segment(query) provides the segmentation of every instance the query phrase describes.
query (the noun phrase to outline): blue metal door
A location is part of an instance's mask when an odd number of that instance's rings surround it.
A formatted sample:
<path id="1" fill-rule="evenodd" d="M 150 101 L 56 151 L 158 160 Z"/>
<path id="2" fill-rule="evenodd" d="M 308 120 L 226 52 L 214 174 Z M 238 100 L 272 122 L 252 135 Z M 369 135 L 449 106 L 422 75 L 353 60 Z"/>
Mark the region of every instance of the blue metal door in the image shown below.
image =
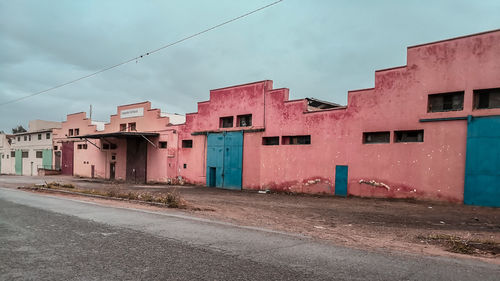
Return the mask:
<path id="1" fill-rule="evenodd" d="M 206 173 L 207 186 L 219 187 L 220 188 L 241 190 L 242 186 L 242 168 L 243 146 L 243 134 L 242 130 L 237 132 L 212 133 L 207 135 L 207 166 Z"/>
<path id="2" fill-rule="evenodd" d="M 223 171 L 224 149 L 224 133 L 217 133 L 215 134 L 208 134 L 207 139 L 207 167 L 206 172 L 207 182 L 207 186 L 218 187 L 223 187 Z"/>
<path id="3" fill-rule="evenodd" d="M 224 149 L 224 162 L 223 187 L 229 189 L 234 189 L 241 190 L 242 184 L 242 172 L 243 132 L 239 131 L 240 132 L 228 132 L 225 134 Z"/>
<path id="4" fill-rule="evenodd" d="M 465 176 L 464 199 L 464 204 L 484 206 L 500 207 L 500 116 L 469 118 L 468 123 L 466 153 L 466 167 Z"/>
<path id="5" fill-rule="evenodd" d="M 335 195 L 340 196 L 347 196 L 347 188 L 348 170 L 348 166 L 338 165 L 336 166 L 335 175 Z"/>

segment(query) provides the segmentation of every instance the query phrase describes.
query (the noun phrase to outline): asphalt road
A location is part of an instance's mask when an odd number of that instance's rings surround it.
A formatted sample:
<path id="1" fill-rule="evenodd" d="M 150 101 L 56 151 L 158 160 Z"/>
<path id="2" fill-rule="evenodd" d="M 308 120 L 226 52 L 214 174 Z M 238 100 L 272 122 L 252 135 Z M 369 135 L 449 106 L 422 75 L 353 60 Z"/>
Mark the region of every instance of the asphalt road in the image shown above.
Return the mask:
<path id="1" fill-rule="evenodd" d="M 106 206 L 58 197 L 30 193 L 17 190 L 0 188 L 0 280 L 310 280 L 497 280 L 500 275 L 500 266 L 471 260 L 421 256 L 357 250 L 315 241 L 309 238 L 194 218 L 175 211 L 155 212 Z"/>

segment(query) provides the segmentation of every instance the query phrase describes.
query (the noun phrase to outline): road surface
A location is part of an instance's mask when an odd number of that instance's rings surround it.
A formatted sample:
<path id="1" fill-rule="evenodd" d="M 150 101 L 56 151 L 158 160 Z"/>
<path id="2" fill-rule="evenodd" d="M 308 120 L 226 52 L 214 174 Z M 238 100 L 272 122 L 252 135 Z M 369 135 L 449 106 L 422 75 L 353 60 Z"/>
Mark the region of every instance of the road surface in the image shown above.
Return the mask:
<path id="1" fill-rule="evenodd" d="M 319 280 L 499 280 L 500 266 L 472 260 L 422 256 L 357 250 L 319 242 L 305 237 L 195 218 L 175 211 L 156 212 L 107 206 L 60 197 L 31 193 L 13 189 L 0 188 L 0 280 Z"/>

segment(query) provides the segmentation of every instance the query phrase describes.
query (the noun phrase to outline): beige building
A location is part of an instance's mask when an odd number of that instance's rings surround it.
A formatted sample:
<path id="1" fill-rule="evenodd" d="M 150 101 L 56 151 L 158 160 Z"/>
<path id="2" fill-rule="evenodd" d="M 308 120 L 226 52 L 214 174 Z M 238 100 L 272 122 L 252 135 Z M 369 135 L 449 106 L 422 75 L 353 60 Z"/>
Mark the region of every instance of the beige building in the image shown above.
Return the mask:
<path id="1" fill-rule="evenodd" d="M 29 124 L 27 132 L 7 135 L 2 133 L 0 136 L 0 172 L 3 174 L 32 175 L 38 175 L 38 169 L 58 169 L 52 166 L 54 156 L 52 142 L 52 129 L 61 127 L 61 123 L 41 120 L 31 120 Z"/>

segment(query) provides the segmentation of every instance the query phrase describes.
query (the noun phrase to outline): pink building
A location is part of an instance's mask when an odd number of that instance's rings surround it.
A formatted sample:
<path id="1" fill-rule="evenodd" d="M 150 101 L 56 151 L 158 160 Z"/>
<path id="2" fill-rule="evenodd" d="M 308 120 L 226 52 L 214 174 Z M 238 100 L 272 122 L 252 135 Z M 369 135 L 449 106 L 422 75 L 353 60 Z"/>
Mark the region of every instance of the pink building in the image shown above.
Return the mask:
<path id="1" fill-rule="evenodd" d="M 136 181 L 171 181 L 180 177 L 192 183 L 231 189 L 267 189 L 295 192 L 381 197 L 430 199 L 490 206 L 500 206 L 500 55 L 500 30 L 410 47 L 407 52 L 407 65 L 375 72 L 375 88 L 349 91 L 347 107 L 311 98 L 289 101 L 289 89 L 274 89 L 270 80 L 219 89 L 210 91 L 210 100 L 198 103 L 198 112 L 187 114 L 185 123 L 179 125 L 170 123 L 168 118 L 161 117 L 159 110 L 151 110 L 149 102 L 118 107 L 118 115 L 113 115 L 103 132 L 89 132 L 78 139 L 85 140 L 97 139 L 96 146 L 79 156 L 75 152 L 75 174 L 90 176 L 88 168 L 76 167 L 93 163 L 95 176 Z M 67 123 L 88 125 L 82 115 L 75 120 L 69 115 L 61 130 L 65 132 Z M 135 117 L 127 113 L 142 108 L 145 114 Z M 115 145 L 114 151 L 105 149 L 103 140 Z M 114 176 L 108 172 L 115 170 Z"/>

